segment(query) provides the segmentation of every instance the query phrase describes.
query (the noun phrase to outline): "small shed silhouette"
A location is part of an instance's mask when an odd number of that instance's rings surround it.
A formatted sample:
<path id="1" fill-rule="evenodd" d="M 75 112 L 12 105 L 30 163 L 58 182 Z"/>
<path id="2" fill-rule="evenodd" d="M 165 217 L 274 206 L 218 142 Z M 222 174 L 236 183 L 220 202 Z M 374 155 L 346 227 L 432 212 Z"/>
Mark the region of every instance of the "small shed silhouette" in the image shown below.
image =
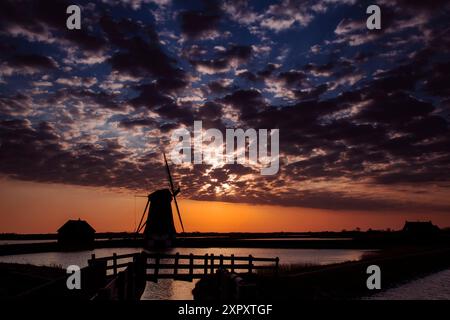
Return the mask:
<path id="1" fill-rule="evenodd" d="M 438 233 L 440 229 L 430 221 L 406 221 L 402 231 L 403 231 L 404 234 L 418 236 L 430 236 L 434 235 Z"/>
<path id="2" fill-rule="evenodd" d="M 91 226 L 84 220 L 79 219 L 77 220 L 69 220 L 62 226 L 57 230 L 58 234 L 58 244 L 66 249 L 72 249 L 85 248 L 93 246 L 95 238 L 95 229 Z"/>

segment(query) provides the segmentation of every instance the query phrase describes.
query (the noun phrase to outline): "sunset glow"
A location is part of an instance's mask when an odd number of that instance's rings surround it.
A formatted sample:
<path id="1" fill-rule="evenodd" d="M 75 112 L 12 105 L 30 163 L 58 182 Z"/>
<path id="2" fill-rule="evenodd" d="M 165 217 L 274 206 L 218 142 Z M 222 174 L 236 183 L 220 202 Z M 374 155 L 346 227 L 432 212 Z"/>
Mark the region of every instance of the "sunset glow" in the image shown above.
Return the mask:
<path id="1" fill-rule="evenodd" d="M 381 228 L 400 228 L 405 219 L 427 219 L 443 227 L 450 225 L 450 113 L 450 73 L 448 19 L 449 6 L 443 2 L 379 1 L 386 19 L 376 28 L 368 28 L 365 2 L 356 1 L 159 1 L 79 1 L 82 19 L 80 28 L 67 28 L 66 1 L 3 1 L 0 6 L 0 232 L 54 232 L 66 219 L 79 217 L 87 220 L 99 231 L 132 231 L 145 205 L 145 199 L 133 197 L 169 187 L 162 153 L 167 154 L 175 188 L 182 188 L 178 197 L 188 231 L 294 231 Z M 258 134 L 258 149 L 236 142 L 228 151 L 227 133 L 235 130 L 250 132 L 242 141 Z M 187 162 L 177 163 L 170 155 L 181 153 L 176 148 L 181 129 L 189 139 L 187 149 L 194 149 Z M 223 162 L 222 155 L 242 152 L 254 155 L 250 161 Z M 197 141 L 203 139 L 204 157 L 196 157 Z M 262 172 L 267 168 L 275 169 L 269 175 Z"/>
<path id="2" fill-rule="evenodd" d="M 0 232 L 37 233 L 54 233 L 67 219 L 87 219 L 98 232 L 117 231 L 135 231 L 135 221 L 140 218 L 145 204 L 145 198 L 135 198 L 133 193 L 126 191 L 114 192 L 102 189 L 51 184 L 42 184 L 1 180 L 0 185 L 0 211 L 6 214 L 0 215 Z M 401 229 L 405 220 L 433 219 L 434 222 L 443 227 L 450 226 L 450 218 L 441 212 L 432 214 L 388 212 L 382 213 L 358 211 L 339 211 L 294 207 L 244 204 L 204 201 L 197 201 L 180 199 L 179 203 L 187 232 L 266 232 L 339 231 L 343 229 L 352 230 L 356 228 L 367 229 Z M 179 231 L 179 223 L 175 218 L 175 223 Z"/>

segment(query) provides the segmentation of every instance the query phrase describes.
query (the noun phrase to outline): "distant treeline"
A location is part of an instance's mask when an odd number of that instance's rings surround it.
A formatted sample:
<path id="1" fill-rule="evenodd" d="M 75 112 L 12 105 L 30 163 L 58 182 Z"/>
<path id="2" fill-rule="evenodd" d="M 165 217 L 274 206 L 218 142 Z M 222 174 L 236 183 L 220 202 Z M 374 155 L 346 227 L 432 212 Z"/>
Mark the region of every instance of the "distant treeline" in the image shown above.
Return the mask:
<path id="1" fill-rule="evenodd" d="M 225 237 L 235 239 L 258 238 L 303 238 L 301 237 L 308 238 L 312 237 L 317 238 L 360 238 L 397 237 L 401 232 L 401 230 L 394 231 L 389 229 L 385 230 L 374 230 L 370 229 L 366 231 L 357 229 L 349 231 L 345 230 L 339 231 L 307 232 L 266 232 L 262 233 L 246 232 L 230 232 L 226 233 L 216 232 L 190 232 L 178 233 L 178 237 L 192 238 L 203 237 L 211 237 L 218 238 Z M 57 233 L 37 234 L 0 233 L 0 240 L 57 240 Z M 137 235 L 133 232 L 105 232 L 101 233 L 96 233 L 95 238 L 99 240 L 106 239 L 118 239 L 141 238 L 141 234 Z M 450 234 L 450 228 L 441 229 L 441 233 L 446 234 Z"/>
<path id="2" fill-rule="evenodd" d="M 190 232 L 178 233 L 178 236 L 185 237 L 218 237 L 241 238 L 282 238 L 305 237 L 305 238 L 312 237 L 321 237 L 325 238 L 332 237 L 353 237 L 356 235 L 363 233 L 380 233 L 391 232 L 390 230 L 384 231 L 369 230 L 365 232 L 357 230 L 351 231 L 344 230 L 339 232 L 328 231 L 320 232 L 266 232 L 262 233 L 246 232 Z M 0 240 L 57 240 L 57 233 L 37 234 L 2 233 L 0 233 Z M 136 237 L 136 233 L 124 232 L 106 232 L 102 233 L 95 233 L 95 239 L 133 238 Z"/>
<path id="3" fill-rule="evenodd" d="M 58 236 L 56 233 L 40 234 L 28 234 L 6 233 L 0 233 L 0 240 L 56 240 Z M 118 239 L 129 238 L 135 238 L 137 234 L 126 232 L 107 232 L 105 233 L 96 233 L 95 236 L 96 239 L 115 239 L 120 238 Z"/>

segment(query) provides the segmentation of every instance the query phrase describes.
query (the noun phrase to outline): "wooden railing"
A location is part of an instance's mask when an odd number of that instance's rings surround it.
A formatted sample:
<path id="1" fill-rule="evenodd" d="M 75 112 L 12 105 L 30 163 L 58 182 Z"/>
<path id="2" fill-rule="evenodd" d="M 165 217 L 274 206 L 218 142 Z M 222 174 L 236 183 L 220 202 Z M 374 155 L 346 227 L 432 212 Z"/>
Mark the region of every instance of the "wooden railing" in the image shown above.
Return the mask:
<path id="1" fill-rule="evenodd" d="M 187 255 L 175 254 L 149 253 L 142 252 L 122 255 L 113 254 L 112 256 L 98 258 L 93 254 L 86 267 L 93 275 L 94 282 L 93 288 L 97 288 L 91 299 L 96 300 L 136 300 L 143 294 L 147 280 L 156 282 L 160 279 L 170 279 L 187 281 L 213 274 L 218 270 L 240 271 L 251 273 L 256 270 L 267 270 L 278 271 L 279 258 L 257 258 L 250 255 L 246 257 L 225 256 L 221 255 L 217 256 L 213 254 L 197 255 L 191 254 Z"/>
<path id="2" fill-rule="evenodd" d="M 173 255 L 163 254 L 147 254 L 147 264 L 146 269 L 153 272 L 147 274 L 147 279 L 151 281 L 156 281 L 159 279 L 169 278 L 179 280 L 185 280 L 190 281 L 195 278 L 201 278 L 208 274 L 213 274 L 218 270 L 228 270 L 231 272 L 246 272 L 251 273 L 256 270 L 272 270 L 276 272 L 278 270 L 279 258 L 257 258 L 250 255 L 246 257 L 226 256 L 221 255 L 217 256 L 213 254 L 197 255 L 192 254 L 184 255 L 177 253 Z"/>
<path id="3" fill-rule="evenodd" d="M 141 256 L 141 253 L 134 253 L 118 255 L 114 252 L 112 256 L 97 258 L 93 253 L 90 260 L 88 260 L 88 265 L 93 264 L 100 261 L 106 263 L 106 271 L 113 270 L 112 275 L 117 276 L 118 272 L 128 267 L 129 263 L 134 261 L 135 257 Z"/>
<path id="4" fill-rule="evenodd" d="M 191 280 L 195 278 L 200 278 L 208 274 L 212 274 L 219 269 L 234 272 L 246 272 L 251 273 L 257 270 L 267 270 L 278 271 L 279 262 L 279 258 L 262 258 L 250 256 L 234 256 L 233 254 L 229 256 L 209 254 L 201 255 L 193 255 L 195 254 L 183 255 L 178 253 L 174 254 L 154 253 L 133 253 L 121 255 L 113 254 L 113 256 L 97 258 L 93 255 L 89 261 L 89 265 L 98 262 L 106 263 L 107 274 L 117 276 L 118 272 L 128 267 L 131 261 L 135 261 L 137 257 L 141 257 L 145 263 L 146 276 L 147 280 L 154 281 L 158 279 L 165 279 L 169 278 L 179 280 Z M 113 273 L 108 273 L 111 269 Z"/>
<path id="5" fill-rule="evenodd" d="M 102 270 L 101 275 L 98 273 L 99 278 L 103 278 L 105 285 L 99 288 L 97 292 L 92 298 L 92 300 L 135 300 L 139 299 L 145 288 L 146 279 L 145 274 L 145 256 L 141 253 L 134 253 L 121 255 L 113 254 L 113 256 L 109 257 L 96 258 L 94 253 L 88 263 L 88 268 L 98 269 Z M 118 260 L 124 260 L 129 260 L 124 262 Z M 112 274 L 107 272 L 112 270 Z M 112 265 L 108 263 L 112 261 Z"/>

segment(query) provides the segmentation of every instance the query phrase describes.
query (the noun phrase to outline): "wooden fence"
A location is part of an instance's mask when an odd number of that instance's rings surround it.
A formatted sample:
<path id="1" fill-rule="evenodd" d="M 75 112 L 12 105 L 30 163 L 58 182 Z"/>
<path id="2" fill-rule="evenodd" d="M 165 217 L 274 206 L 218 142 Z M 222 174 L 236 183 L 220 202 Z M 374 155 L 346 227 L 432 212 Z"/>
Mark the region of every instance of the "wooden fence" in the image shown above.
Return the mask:
<path id="1" fill-rule="evenodd" d="M 97 258 L 94 254 L 88 262 L 88 268 L 96 271 L 96 281 L 105 285 L 98 286 L 98 290 L 92 299 L 95 300 L 131 300 L 139 298 L 145 288 L 145 282 L 150 281 L 156 282 L 160 279 L 170 279 L 186 281 L 190 281 L 204 277 L 209 274 L 213 274 L 218 270 L 227 270 L 231 272 L 252 273 L 256 270 L 271 270 L 276 273 L 278 270 L 279 262 L 279 258 L 258 258 L 251 255 L 244 257 L 216 255 L 212 254 L 198 255 L 191 254 L 183 255 L 178 253 L 174 254 L 152 253 L 141 252 L 121 255 L 113 254 L 113 256 Z"/>
<path id="2" fill-rule="evenodd" d="M 186 255 L 179 254 L 147 253 L 136 253 L 120 255 L 114 254 L 112 256 L 97 258 L 93 254 L 88 264 L 94 264 L 100 262 L 106 263 L 106 270 L 112 270 L 112 275 L 117 276 L 118 272 L 130 266 L 130 258 L 134 261 L 139 257 L 145 263 L 145 267 L 147 280 L 154 281 L 158 279 L 165 279 L 169 278 L 179 280 L 191 280 L 195 278 L 200 278 L 208 274 L 213 274 L 219 269 L 223 270 L 225 269 L 231 272 L 246 272 L 251 273 L 257 270 L 267 270 L 278 271 L 279 262 L 279 258 L 258 258 L 251 255 L 247 256 L 234 256 L 233 254 L 229 256 L 209 254 L 201 255 L 196 255 L 192 254 Z"/>

